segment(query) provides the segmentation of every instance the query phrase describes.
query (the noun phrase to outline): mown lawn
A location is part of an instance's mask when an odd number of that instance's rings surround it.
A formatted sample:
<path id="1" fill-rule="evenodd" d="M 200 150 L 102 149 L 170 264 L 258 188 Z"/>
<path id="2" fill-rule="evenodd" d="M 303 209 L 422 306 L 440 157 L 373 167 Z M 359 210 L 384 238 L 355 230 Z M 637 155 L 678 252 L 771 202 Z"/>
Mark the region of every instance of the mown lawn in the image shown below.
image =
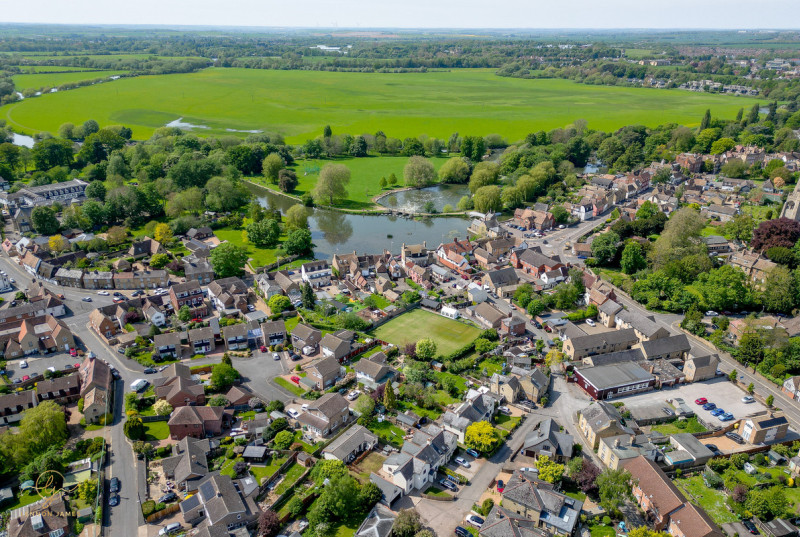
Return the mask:
<path id="1" fill-rule="evenodd" d="M 27 491 L 17 491 L 14 497 L 14 501 L 9 503 L 5 503 L 2 508 L 3 511 L 8 511 L 29 505 L 38 501 L 47 496 L 44 490 L 40 491 L 43 495 L 32 489 Z"/>
<path id="2" fill-rule="evenodd" d="M 695 416 L 685 420 L 686 425 L 683 429 L 677 426 L 678 421 L 677 420 L 670 423 L 665 423 L 652 426 L 652 430 L 657 431 L 665 435 L 670 435 L 682 433 L 695 433 L 704 432 L 708 430 L 699 423 Z"/>
<path id="3" fill-rule="evenodd" d="M 226 240 L 230 242 L 246 249 L 251 260 L 251 264 L 255 267 L 261 267 L 276 262 L 277 258 L 276 252 L 278 251 L 279 246 L 272 248 L 263 248 L 257 247 L 248 242 L 243 242 L 243 229 L 223 228 L 215 230 L 215 234 L 221 241 Z M 281 235 L 280 240 L 282 241 L 286 239 L 286 235 Z"/>
<path id="4" fill-rule="evenodd" d="M 167 421 L 158 421 L 144 424 L 146 435 L 145 440 L 149 441 L 169 439 L 169 429 Z"/>
<path id="5" fill-rule="evenodd" d="M 404 434 L 403 430 L 387 421 L 380 422 L 376 422 L 368 427 L 370 431 L 377 435 L 384 443 L 387 443 L 396 447 L 401 447 L 404 442 L 403 438 Z"/>
<path id="6" fill-rule="evenodd" d="M 508 431 L 513 431 L 518 425 L 521 420 L 521 417 L 514 417 L 503 414 L 498 414 L 495 418 L 495 422 L 498 427 L 504 429 Z"/>
<path id="7" fill-rule="evenodd" d="M 698 475 L 690 478 L 685 478 L 675 479 L 674 482 L 682 491 L 687 498 L 704 509 L 718 525 L 725 523 L 737 521 L 739 519 L 726 508 L 727 495 L 721 490 L 708 488 L 703 481 L 702 476 Z"/>
<path id="8" fill-rule="evenodd" d="M 476 327 L 419 309 L 415 309 L 399 316 L 382 325 L 372 332 L 375 337 L 396 345 L 401 348 L 408 343 L 416 343 L 419 339 L 432 338 L 437 344 L 437 356 L 445 356 L 463 347 L 478 337 L 480 330 Z"/>
<path id="9" fill-rule="evenodd" d="M 293 393 L 294 395 L 301 396 L 306 393 L 306 390 L 287 380 L 281 377 L 276 377 L 274 380 L 275 383 Z"/>
<path id="10" fill-rule="evenodd" d="M 269 464 L 264 466 L 251 465 L 250 470 L 252 475 L 258 480 L 259 484 L 265 479 L 273 476 L 284 462 L 288 459 L 285 457 L 278 457 L 276 458 L 272 458 Z"/>
<path id="11" fill-rule="evenodd" d="M 274 491 L 278 495 L 280 495 L 287 491 L 290 487 L 294 485 L 307 469 L 305 467 L 294 462 L 287 470 L 283 479 Z"/>

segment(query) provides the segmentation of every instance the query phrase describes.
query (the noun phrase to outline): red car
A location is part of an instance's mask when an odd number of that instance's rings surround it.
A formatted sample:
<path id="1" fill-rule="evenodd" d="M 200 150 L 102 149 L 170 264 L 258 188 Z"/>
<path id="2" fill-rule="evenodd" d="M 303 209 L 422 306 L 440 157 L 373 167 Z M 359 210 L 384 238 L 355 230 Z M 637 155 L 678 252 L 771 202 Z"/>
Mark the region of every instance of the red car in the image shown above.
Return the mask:
<path id="1" fill-rule="evenodd" d="M 268 352 L 268 348 L 266 346 L 262 345 L 259 350 L 260 350 L 260 352 L 264 353 Z"/>
<path id="2" fill-rule="evenodd" d="M 707 398 L 703 397 L 702 397 L 695 400 L 695 404 L 699 405 L 703 405 L 707 403 L 708 402 Z"/>
<path id="3" fill-rule="evenodd" d="M 70 356 L 75 357 L 77 356 L 77 350 L 75 348 L 71 348 L 69 352 L 70 352 Z"/>
<path id="4" fill-rule="evenodd" d="M 300 380 L 300 377 L 296 376 L 292 376 L 291 379 L 291 381 L 297 384 L 299 384 Z"/>
<path id="5" fill-rule="evenodd" d="M 200 323 L 198 322 L 203 322 L 203 320 L 199 318 L 195 318 L 191 320 L 191 322 Z"/>
<path id="6" fill-rule="evenodd" d="M 24 381 L 28 381 L 30 378 L 30 376 L 28 375 L 26 375 L 22 377 L 23 382 Z"/>

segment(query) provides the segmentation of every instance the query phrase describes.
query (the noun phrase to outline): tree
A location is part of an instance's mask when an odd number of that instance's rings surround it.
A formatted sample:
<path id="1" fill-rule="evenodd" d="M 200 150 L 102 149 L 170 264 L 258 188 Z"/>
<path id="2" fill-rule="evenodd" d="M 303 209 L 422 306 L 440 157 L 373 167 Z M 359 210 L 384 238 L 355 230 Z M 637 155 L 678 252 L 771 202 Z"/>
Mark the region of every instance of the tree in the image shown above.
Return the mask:
<path id="1" fill-rule="evenodd" d="M 106 234 L 106 239 L 107 243 L 111 246 L 117 246 L 121 244 L 126 240 L 128 235 L 128 231 L 125 227 L 119 226 L 112 226 Z"/>
<path id="2" fill-rule="evenodd" d="M 776 266 L 769 271 L 764 283 L 764 289 L 762 295 L 762 302 L 764 306 L 768 311 L 777 312 L 790 313 L 795 306 L 797 299 L 795 291 L 794 279 L 789 269 L 783 266 Z"/>
<path id="3" fill-rule="evenodd" d="M 316 295 L 313 289 L 310 284 L 306 282 L 301 287 L 301 294 L 303 307 L 310 310 L 314 308 L 316 301 Z"/>
<path id="4" fill-rule="evenodd" d="M 628 534 L 629 537 L 669 537 L 669 533 L 652 530 L 646 526 L 638 526 L 640 527 L 633 528 Z"/>
<path id="5" fill-rule="evenodd" d="M 550 210 L 556 224 L 565 224 L 569 221 L 570 217 L 570 213 L 561 205 L 554 205 Z"/>
<path id="6" fill-rule="evenodd" d="M 612 231 L 607 231 L 609 232 L 599 234 L 592 242 L 591 246 L 592 254 L 600 265 L 605 265 L 610 264 L 616 256 L 618 248 L 617 245 L 620 240 L 619 235 Z"/>
<path id="7" fill-rule="evenodd" d="M 128 438 L 132 440 L 144 440 L 146 432 L 144 425 L 141 419 L 137 414 L 128 418 L 123 427 L 123 431 Z"/>
<path id="8" fill-rule="evenodd" d="M 69 166 L 73 160 L 73 145 L 71 141 L 67 140 L 51 138 L 46 138 L 36 143 L 31 152 L 34 163 L 37 169 L 42 170 L 48 170 L 57 166 Z"/>
<path id="9" fill-rule="evenodd" d="M 286 226 L 291 229 L 308 229 L 308 209 L 300 204 L 294 204 L 285 213 L 284 218 Z"/>
<path id="10" fill-rule="evenodd" d="M 31 213 L 31 222 L 35 231 L 42 235 L 53 235 L 58 232 L 60 225 L 52 208 L 45 206 L 36 206 Z"/>
<path id="11" fill-rule="evenodd" d="M 285 450 L 289 448 L 293 442 L 294 437 L 292 432 L 284 430 L 280 432 L 275 436 L 274 443 L 275 448 L 281 450 Z"/>
<path id="12" fill-rule="evenodd" d="M 382 191 L 384 189 L 388 186 L 388 182 L 385 176 L 382 176 L 379 182 L 379 185 Z"/>
<path id="13" fill-rule="evenodd" d="M 483 453 L 491 452 L 494 448 L 498 440 L 496 432 L 490 423 L 486 421 L 479 421 L 471 424 L 467 427 L 465 435 L 465 443 L 468 447 Z"/>
<path id="14" fill-rule="evenodd" d="M 268 301 L 268 305 L 272 314 L 277 314 L 287 310 L 291 309 L 292 305 L 290 299 L 283 295 L 273 295 Z"/>
<path id="15" fill-rule="evenodd" d="M 265 178 L 274 184 L 278 182 L 280 171 L 284 168 L 285 164 L 284 160 L 278 153 L 271 153 L 262 161 L 262 172 Z"/>
<path id="16" fill-rule="evenodd" d="M 629 489 L 630 474 L 624 469 L 606 469 L 601 472 L 596 481 L 601 505 L 608 511 L 615 512 L 629 494 Z"/>
<path id="17" fill-rule="evenodd" d="M 307 229 L 297 229 L 290 232 L 283 244 L 287 254 L 290 255 L 304 255 L 310 253 L 313 247 L 311 232 Z"/>
<path id="18" fill-rule="evenodd" d="M 214 271 L 219 278 L 223 278 L 235 276 L 240 276 L 243 272 L 243 268 L 248 258 L 247 251 L 242 247 L 238 246 L 231 242 L 226 242 L 219 245 L 211 251 L 209 258 Z"/>
<path id="19" fill-rule="evenodd" d="M 744 178 L 747 174 L 749 169 L 746 163 L 739 159 L 729 159 L 726 163 L 721 166 L 720 171 L 722 175 L 734 178 Z"/>
<path id="20" fill-rule="evenodd" d="M 683 259 L 693 255 L 701 255 L 707 259 L 707 250 L 705 245 L 700 239 L 700 232 L 707 225 L 707 220 L 696 210 L 690 207 L 685 207 L 673 212 L 663 231 L 653 245 L 650 254 L 655 269 L 660 268 L 675 260 Z"/>
<path id="21" fill-rule="evenodd" d="M 462 158 L 455 157 L 450 159 L 441 166 L 438 173 L 441 182 L 446 183 L 452 183 L 461 184 L 469 182 L 470 168 L 468 163 Z"/>
<path id="22" fill-rule="evenodd" d="M 345 187 L 349 184 L 351 176 L 350 170 L 345 165 L 339 164 L 328 163 L 321 170 L 316 185 L 313 190 L 314 199 L 319 203 L 326 200 L 329 202 L 329 205 L 333 205 L 335 199 L 347 198 L 348 193 Z"/>
<path id="23" fill-rule="evenodd" d="M 800 237 L 800 222 L 795 221 L 784 217 L 776 219 L 763 221 L 753 232 L 753 237 L 751 243 L 752 248 L 762 252 L 770 248 L 780 246 L 788 248 L 792 248 Z"/>
<path id="24" fill-rule="evenodd" d="M 701 121 L 701 125 L 700 126 L 699 131 L 702 131 L 709 128 L 711 119 L 711 116 L 710 109 L 707 109 Z M 648 537 L 646 536 L 640 536 L 643 537 Z"/>
<path id="25" fill-rule="evenodd" d="M 755 221 L 751 214 L 745 214 L 734 215 L 733 219 L 727 222 L 723 226 L 723 232 L 734 240 L 745 242 L 751 241 L 753 235 L 753 231 L 756 225 Z"/>
<path id="26" fill-rule="evenodd" d="M 420 516 L 414 509 L 405 509 L 400 511 L 394 523 L 391 533 L 392 537 L 414 537 L 422 528 Z"/>
<path id="27" fill-rule="evenodd" d="M 765 401 L 765 402 L 768 407 L 772 407 L 774 402 L 774 397 L 771 393 L 770 395 L 768 395 Z"/>
<path id="28" fill-rule="evenodd" d="M 416 344 L 415 348 L 416 352 L 416 356 L 421 360 L 428 361 L 432 360 L 435 356 L 437 351 L 437 345 L 435 341 L 429 338 L 424 338 L 419 340 Z"/>
<path id="29" fill-rule="evenodd" d="M 57 254 L 63 251 L 67 248 L 69 243 L 62 235 L 52 235 L 48 240 L 48 245 L 51 251 Z"/>
<path id="30" fill-rule="evenodd" d="M 375 402 L 370 396 L 366 394 L 361 394 L 355 402 L 354 409 L 359 415 L 364 416 L 370 416 L 374 412 L 375 406 Z"/>
<path id="31" fill-rule="evenodd" d="M 642 245 L 635 241 L 632 241 L 627 244 L 623 250 L 620 264 L 624 273 L 629 274 L 633 274 L 646 267 L 646 261 Z"/>
<path id="32" fill-rule="evenodd" d="M 661 212 L 658 206 L 654 203 L 648 200 L 647 200 L 640 206 L 636 213 L 636 219 L 648 219 L 652 217 Z"/>
<path id="33" fill-rule="evenodd" d="M 483 213 L 499 211 L 502 207 L 502 200 L 500 187 L 496 185 L 482 187 L 476 190 L 473 197 L 473 201 L 475 210 Z"/>
<path id="34" fill-rule="evenodd" d="M 436 179 L 436 172 L 432 163 L 426 158 L 419 156 L 412 156 L 404 167 L 404 178 L 406 186 L 420 188 L 428 186 L 434 183 Z"/>
<path id="35" fill-rule="evenodd" d="M 153 406 L 153 409 L 156 414 L 160 416 L 164 416 L 168 415 L 172 413 L 173 409 L 172 405 L 164 399 L 162 399 L 155 402 Z"/>
<path id="36" fill-rule="evenodd" d="M 297 186 L 299 182 L 296 174 L 294 171 L 287 169 L 283 169 L 279 171 L 278 179 L 278 183 L 280 190 L 286 193 L 292 192 Z"/>
<path id="37" fill-rule="evenodd" d="M 728 377 L 729 381 L 735 383 L 738 376 L 738 371 L 735 369 L 733 369 L 728 375 Z"/>
<path id="38" fill-rule="evenodd" d="M 258 537 L 273 537 L 278 534 L 281 526 L 280 520 L 277 514 L 271 510 L 260 511 L 258 519 Z"/>
<path id="39" fill-rule="evenodd" d="M 596 480 L 600 473 L 600 469 L 587 459 L 579 459 L 583 462 L 580 471 L 573 478 L 583 492 L 588 493 L 596 491 L 597 487 Z"/>
<path id="40" fill-rule="evenodd" d="M 86 187 L 85 194 L 87 198 L 95 199 L 100 201 L 104 201 L 106 194 L 106 187 L 102 181 L 93 181 Z"/>
<path id="41" fill-rule="evenodd" d="M 212 368 L 211 379 L 211 384 L 214 389 L 219 392 L 225 392 L 239 379 L 240 375 L 238 371 L 228 364 L 219 363 L 214 365 Z"/>
<path id="42" fill-rule="evenodd" d="M 192 319 L 192 314 L 190 308 L 185 303 L 179 310 L 177 314 L 179 320 L 183 322 L 187 322 Z"/>
<path id="43" fill-rule="evenodd" d="M 160 269 L 164 267 L 170 263 L 170 259 L 168 255 L 163 253 L 157 253 L 152 256 L 149 263 L 150 267 L 154 269 Z"/>
<path id="44" fill-rule="evenodd" d="M 280 227 L 277 221 L 272 219 L 265 219 L 260 221 L 251 223 L 246 227 L 248 241 L 256 246 L 264 248 L 272 248 L 277 244 L 280 236 Z"/>
<path id="45" fill-rule="evenodd" d="M 564 473 L 564 465 L 556 463 L 549 458 L 549 456 L 544 455 L 540 455 L 537 459 L 535 463 L 536 468 L 539 470 L 539 479 L 551 483 L 556 484 L 560 482 Z"/>
<path id="46" fill-rule="evenodd" d="M 497 345 L 497 344 L 493 342 L 483 338 L 477 338 L 474 343 L 476 352 L 480 354 L 484 354 L 489 352 L 493 350 Z"/>
<path id="47" fill-rule="evenodd" d="M 396 407 L 396 399 L 393 387 L 392 387 L 391 383 L 386 383 L 386 387 L 384 393 L 383 403 L 385 408 L 388 410 L 394 410 Z"/>

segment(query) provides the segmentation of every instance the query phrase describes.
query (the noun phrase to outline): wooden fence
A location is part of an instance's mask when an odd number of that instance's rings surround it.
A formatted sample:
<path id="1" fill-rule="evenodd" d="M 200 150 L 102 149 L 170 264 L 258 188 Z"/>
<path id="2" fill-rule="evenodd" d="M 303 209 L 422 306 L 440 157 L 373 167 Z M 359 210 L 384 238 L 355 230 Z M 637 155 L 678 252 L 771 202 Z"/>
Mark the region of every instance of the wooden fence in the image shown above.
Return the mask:
<path id="1" fill-rule="evenodd" d="M 146 518 L 147 523 L 152 523 L 168 516 L 180 510 L 180 503 L 174 503 L 169 505 L 163 509 L 155 512 L 150 515 Z"/>

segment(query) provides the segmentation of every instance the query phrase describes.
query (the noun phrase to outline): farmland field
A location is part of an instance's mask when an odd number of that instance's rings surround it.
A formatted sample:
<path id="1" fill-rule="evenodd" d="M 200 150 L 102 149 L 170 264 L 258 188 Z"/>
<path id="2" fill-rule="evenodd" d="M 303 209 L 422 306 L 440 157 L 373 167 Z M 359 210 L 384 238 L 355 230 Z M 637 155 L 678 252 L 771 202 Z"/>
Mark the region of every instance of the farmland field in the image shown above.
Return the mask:
<path id="1" fill-rule="evenodd" d="M 124 124 L 132 128 L 137 139 L 149 137 L 156 128 L 176 119 L 205 127 L 198 134 L 224 134 L 229 129 L 245 130 L 256 129 L 283 134 L 293 144 L 321 134 L 324 125 L 331 125 L 334 133 L 363 134 L 383 130 L 388 136 L 402 138 L 424 134 L 447 139 L 454 131 L 466 136 L 499 133 L 513 142 L 536 130 L 562 127 L 578 119 L 586 119 L 591 128 L 609 130 L 625 125 L 639 123 L 652 126 L 667 122 L 697 125 L 708 107 L 715 116 L 731 119 L 741 107 L 749 107 L 755 101 L 749 98 L 692 93 L 683 91 L 582 85 L 559 79 L 528 80 L 498 77 L 488 68 L 404 74 L 231 69 L 211 68 L 195 73 L 137 77 L 13 103 L 0 110 L 0 115 L 9 125 L 22 132 L 55 131 L 65 122 L 79 123 L 94 118 L 102 125 Z"/>
<path id="2" fill-rule="evenodd" d="M 423 338 L 432 338 L 437 344 L 437 355 L 446 355 L 465 346 L 476 338 L 480 332 L 478 328 L 419 309 L 407 313 L 403 314 L 375 329 L 372 333 L 380 339 L 401 347 L 408 343 L 415 342 Z"/>
<path id="3" fill-rule="evenodd" d="M 29 88 L 37 89 L 45 87 L 56 87 L 62 84 L 109 77 L 115 75 L 123 74 L 125 72 L 113 71 L 104 71 L 59 72 L 54 72 L 34 74 L 25 74 L 12 76 L 17 92 Z"/>

